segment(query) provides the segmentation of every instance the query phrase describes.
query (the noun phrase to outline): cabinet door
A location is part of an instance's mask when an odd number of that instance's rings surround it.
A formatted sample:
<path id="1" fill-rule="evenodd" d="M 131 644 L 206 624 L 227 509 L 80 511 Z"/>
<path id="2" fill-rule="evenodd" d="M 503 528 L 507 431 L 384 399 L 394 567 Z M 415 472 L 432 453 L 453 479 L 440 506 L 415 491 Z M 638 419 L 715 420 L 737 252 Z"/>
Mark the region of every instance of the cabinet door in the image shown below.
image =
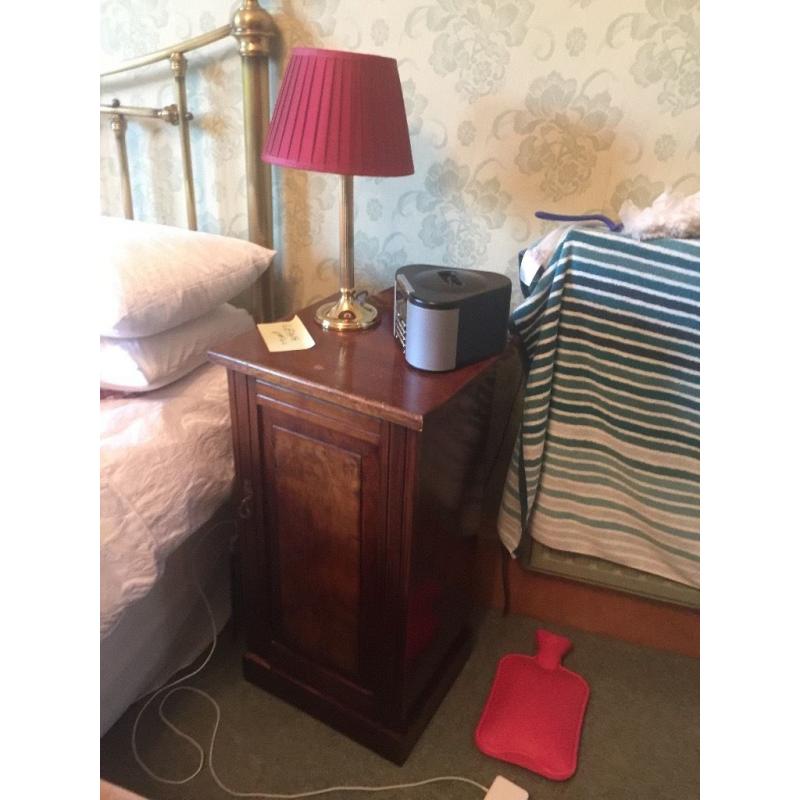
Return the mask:
<path id="1" fill-rule="evenodd" d="M 388 458 L 385 422 L 255 380 L 253 430 L 256 459 L 255 498 L 258 507 L 256 517 L 265 550 L 266 570 L 262 587 L 264 605 L 268 610 L 259 639 L 263 649 L 259 654 L 275 667 L 315 689 L 368 712 L 376 708 L 387 655 L 381 633 L 381 620 L 385 603 L 384 581 L 386 508 L 385 504 Z"/>

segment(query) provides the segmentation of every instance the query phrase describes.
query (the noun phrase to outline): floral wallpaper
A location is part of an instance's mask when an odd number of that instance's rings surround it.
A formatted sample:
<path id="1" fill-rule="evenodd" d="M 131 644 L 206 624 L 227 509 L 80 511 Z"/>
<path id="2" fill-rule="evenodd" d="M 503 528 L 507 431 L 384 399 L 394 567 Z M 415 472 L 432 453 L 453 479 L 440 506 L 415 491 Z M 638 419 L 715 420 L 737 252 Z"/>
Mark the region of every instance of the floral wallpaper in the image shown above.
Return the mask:
<path id="1" fill-rule="evenodd" d="M 644 206 L 666 189 L 688 194 L 699 189 L 699 0 L 304 0 L 261 0 L 280 28 L 279 60 L 273 69 L 276 82 L 292 47 L 303 45 L 379 53 L 398 59 L 416 173 L 403 178 L 355 178 L 357 282 L 373 291 L 391 285 L 395 268 L 411 262 L 487 269 L 510 275 L 516 288 L 516 255 L 519 249 L 550 228 L 532 217 L 537 208 L 566 213 L 603 212 L 613 217 L 628 197 Z M 244 238 L 246 225 L 239 60 L 232 40 L 214 45 L 215 58 L 189 55 L 188 95 L 194 119 L 192 132 L 199 228 Z M 289 312 L 331 293 L 338 287 L 338 189 L 336 176 L 275 168 L 278 312 Z M 114 63 L 222 25 L 230 19 L 237 0 L 103 0 L 101 7 L 101 63 Z M 185 222 L 176 130 L 164 124 L 130 122 L 128 136 L 136 218 L 184 226 Z M 146 67 L 135 86 L 127 77 L 102 82 L 101 98 L 119 97 L 128 104 L 164 104 L 173 102 L 169 67 Z M 104 214 L 121 215 L 113 139 L 105 121 L 101 134 L 101 208 Z"/>

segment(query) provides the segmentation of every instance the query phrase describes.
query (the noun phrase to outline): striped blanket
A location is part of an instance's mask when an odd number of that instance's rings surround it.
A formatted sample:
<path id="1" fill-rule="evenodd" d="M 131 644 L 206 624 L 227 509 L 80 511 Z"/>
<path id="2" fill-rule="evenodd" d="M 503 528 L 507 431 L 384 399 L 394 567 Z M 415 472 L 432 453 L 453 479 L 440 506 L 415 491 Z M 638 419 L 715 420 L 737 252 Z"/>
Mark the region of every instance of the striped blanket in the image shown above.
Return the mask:
<path id="1" fill-rule="evenodd" d="M 554 549 L 586 554 L 699 587 L 699 242 L 667 239 L 637 242 L 620 235 L 585 229 L 569 230 L 532 284 L 530 295 L 512 314 L 512 324 L 521 337 L 529 364 L 521 428 L 510 464 L 498 524 L 501 539 L 512 554 L 530 560 L 531 537 Z"/>

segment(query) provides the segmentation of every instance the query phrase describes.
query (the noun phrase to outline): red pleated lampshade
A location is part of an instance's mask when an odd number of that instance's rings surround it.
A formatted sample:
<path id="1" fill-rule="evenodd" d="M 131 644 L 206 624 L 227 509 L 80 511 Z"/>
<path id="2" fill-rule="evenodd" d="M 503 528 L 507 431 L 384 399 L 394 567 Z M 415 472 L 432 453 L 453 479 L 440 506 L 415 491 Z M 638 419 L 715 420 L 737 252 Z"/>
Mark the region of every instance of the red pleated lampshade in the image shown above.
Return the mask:
<path id="1" fill-rule="evenodd" d="M 295 48 L 292 52 L 275 107 L 268 136 L 262 152 L 262 159 L 270 163 L 297 168 L 345 175 L 396 176 L 412 174 L 414 170 L 404 104 L 396 60 L 376 55 L 308 48 Z"/>

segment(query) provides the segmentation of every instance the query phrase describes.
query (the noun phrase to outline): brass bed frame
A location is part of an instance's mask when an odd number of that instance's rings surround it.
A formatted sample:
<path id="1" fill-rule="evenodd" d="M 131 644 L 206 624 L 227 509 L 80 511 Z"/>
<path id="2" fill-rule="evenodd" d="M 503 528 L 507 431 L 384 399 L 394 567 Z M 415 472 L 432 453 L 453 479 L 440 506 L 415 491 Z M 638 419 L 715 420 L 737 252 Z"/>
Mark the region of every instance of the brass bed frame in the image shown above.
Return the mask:
<path id="1" fill-rule="evenodd" d="M 100 75 L 101 81 L 160 62 L 169 62 L 174 84 L 175 103 L 159 108 L 124 105 L 116 98 L 99 106 L 101 115 L 108 117 L 116 143 L 123 213 L 126 218 L 134 219 L 131 185 L 126 142 L 126 132 L 129 119 L 158 120 L 177 127 L 179 133 L 187 225 L 190 230 L 197 230 L 197 219 L 189 128 L 193 116 L 188 107 L 185 81 L 188 67 L 187 53 L 200 49 L 231 36 L 236 39 L 241 58 L 246 166 L 248 237 L 250 241 L 268 248 L 273 246 L 272 183 L 270 167 L 260 160 L 260 151 L 267 131 L 270 108 L 269 61 L 271 42 L 277 31 L 273 18 L 256 0 L 241 0 L 241 4 L 234 14 L 230 23 L 195 37 L 127 61 L 105 70 Z M 246 296 L 238 299 L 238 303 L 246 306 L 258 321 L 273 319 L 274 313 L 271 268 Z"/>

